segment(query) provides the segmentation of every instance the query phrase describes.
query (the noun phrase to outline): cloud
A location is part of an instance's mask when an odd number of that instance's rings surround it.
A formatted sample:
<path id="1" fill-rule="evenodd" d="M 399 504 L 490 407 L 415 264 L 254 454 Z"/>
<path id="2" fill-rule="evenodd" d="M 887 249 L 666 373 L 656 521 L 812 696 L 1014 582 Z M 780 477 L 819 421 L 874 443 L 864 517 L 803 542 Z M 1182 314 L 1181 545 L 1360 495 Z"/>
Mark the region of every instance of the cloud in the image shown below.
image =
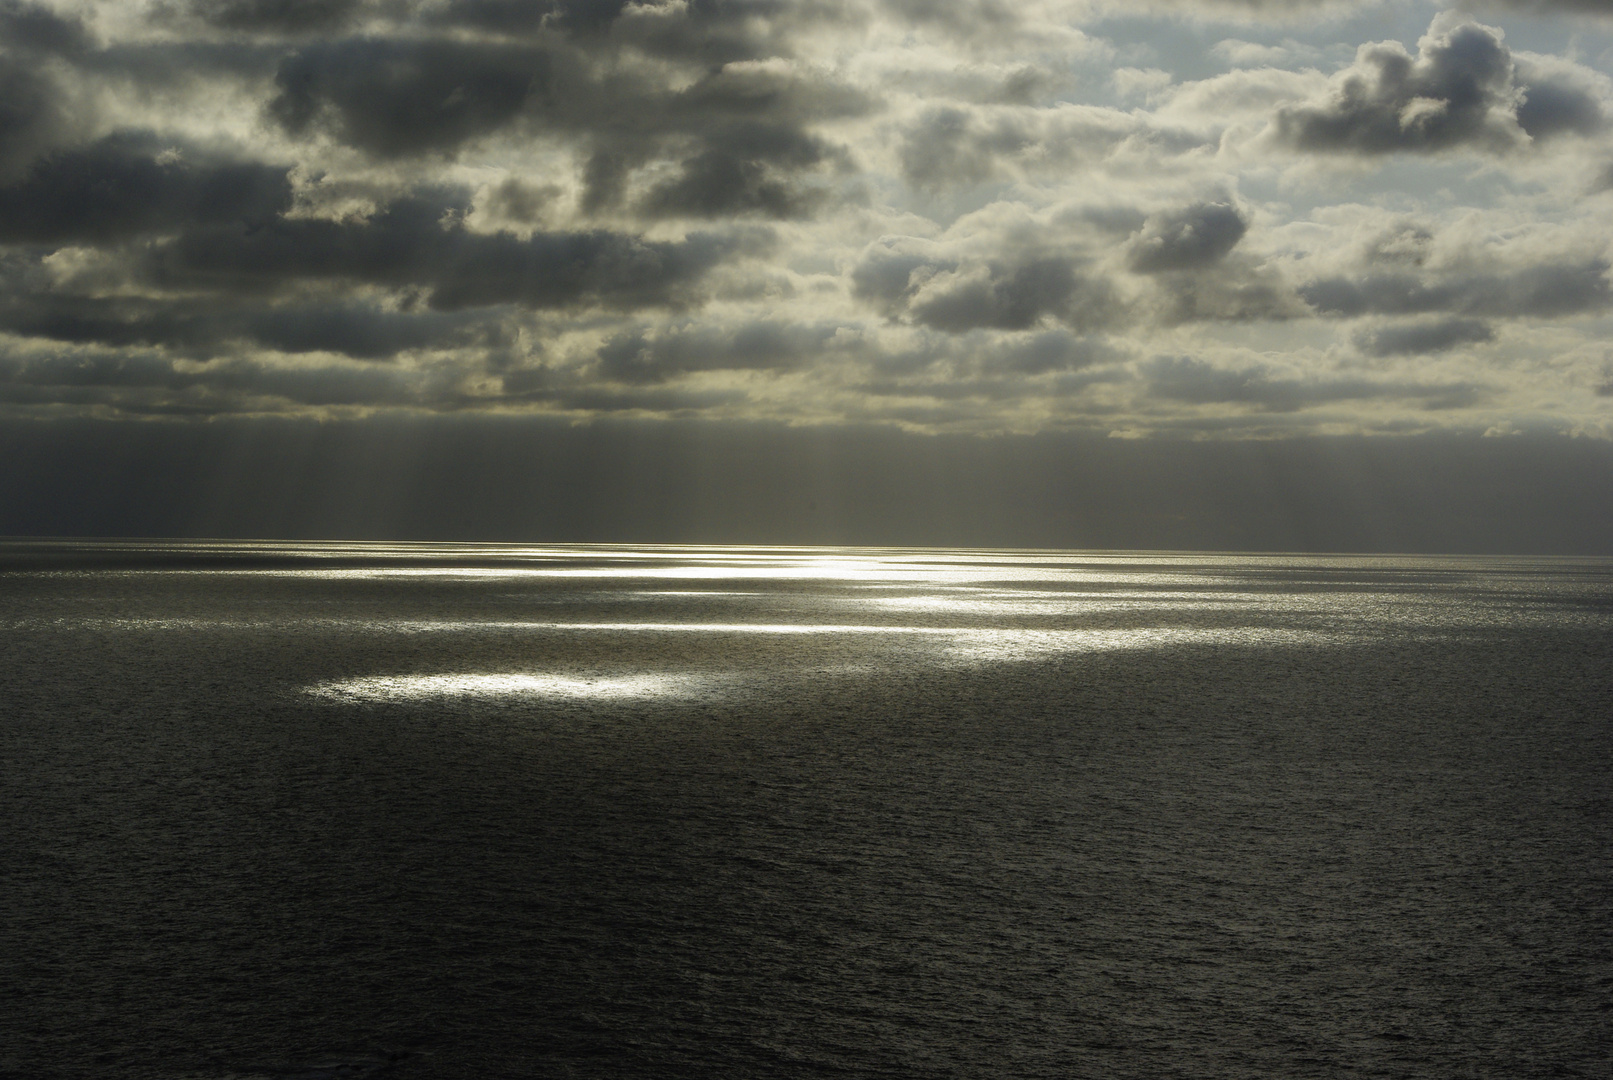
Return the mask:
<path id="1" fill-rule="evenodd" d="M 1236 207 L 1226 202 L 1197 204 L 1151 217 L 1129 246 L 1128 265 L 1136 272 L 1154 274 L 1173 271 L 1202 269 L 1220 261 L 1234 248 L 1247 232 L 1249 222 Z"/>
<path id="2" fill-rule="evenodd" d="M 1599 312 L 1613 306 L 1613 292 L 1608 279 L 1609 264 L 1599 258 L 1575 263 L 1545 264 L 1509 271 L 1421 276 L 1403 272 L 1370 273 L 1353 277 L 1328 277 L 1301 284 L 1299 294 L 1318 311 L 1326 315 L 1353 317 L 1370 314 L 1397 315 L 1448 313 L 1484 318 L 1548 318 Z"/>
<path id="3" fill-rule="evenodd" d="M 938 271 L 956 269 L 957 259 L 948 259 L 941 255 L 933 245 L 904 238 L 889 238 L 872 247 L 852 270 L 850 276 L 853 296 L 874 306 L 884 314 L 894 317 L 902 311 L 925 280 Z"/>
<path id="4" fill-rule="evenodd" d="M 1390 325 L 1360 332 L 1355 339 L 1358 348 L 1370 355 L 1380 357 L 1429 354 L 1446 351 L 1463 345 L 1487 343 L 1496 339 L 1494 329 L 1486 322 L 1474 319 L 1452 318 Z"/>
<path id="5" fill-rule="evenodd" d="M 1420 402 L 1425 408 L 1451 408 L 1470 403 L 1480 394 L 1480 388 L 1467 382 L 1426 382 L 1349 377 L 1283 376 L 1261 363 L 1234 369 L 1220 368 L 1193 358 L 1161 357 L 1143 366 L 1153 397 L 1196 405 L 1231 404 L 1278 412 L 1294 411 L 1326 404 L 1377 399 L 1408 399 Z"/>
<path id="6" fill-rule="evenodd" d="M 183 353 L 208 353 L 220 343 L 217 319 L 187 308 L 177 310 L 167 305 L 92 297 L 47 295 L 8 295 L 0 308 L 0 328 L 18 336 L 77 344 L 97 344 L 122 347 L 163 345 Z"/>
<path id="7" fill-rule="evenodd" d="M 1058 104 L 1045 110 L 1011 105 L 981 106 L 946 105 L 927 108 L 906 124 L 896 151 L 904 179 L 915 188 L 932 192 L 990 181 L 1016 169 L 1027 174 L 1058 172 L 1083 163 L 1094 163 L 1131 138 L 1184 146 L 1201 145 L 1203 140 L 1187 132 L 1150 130 L 1143 120 L 1114 109 Z"/>
<path id="8" fill-rule="evenodd" d="M 538 34 L 548 28 L 561 29 L 572 32 L 598 32 L 620 17 L 628 5 L 627 0 L 451 0 L 438 6 L 429 16 L 436 25 L 471 28 L 512 36 Z"/>
<path id="9" fill-rule="evenodd" d="M 591 218 L 626 213 L 649 219 L 713 219 L 744 215 L 790 221 L 812 217 L 834 199 L 823 173 L 852 171 L 851 157 L 810 130 L 813 124 L 857 115 L 871 108 L 870 97 L 821 67 L 793 64 L 776 55 L 764 60 L 737 59 L 765 49 L 724 45 L 720 60 L 685 35 L 675 48 L 666 25 L 647 38 L 643 20 L 683 24 L 690 34 L 718 34 L 725 12 L 734 19 L 729 31 L 761 21 L 790 22 L 788 6 L 722 0 L 713 4 L 618 5 L 455 5 L 435 11 L 439 21 L 502 31 L 493 39 L 452 36 L 353 37 L 299 47 L 280 62 L 267 112 L 287 135 L 305 142 L 326 138 L 401 168 L 456 159 L 469 150 L 542 141 L 582 162 L 580 209 Z M 643 49 L 668 55 L 669 62 L 645 57 Z"/>
<path id="10" fill-rule="evenodd" d="M 154 281 L 171 286 L 199 286 L 238 291 L 266 290 L 296 281 L 332 279 L 394 287 L 416 286 L 426 290 L 429 305 L 443 310 L 508 303 L 537 308 L 675 306 L 692 300 L 692 287 L 715 265 L 739 246 L 737 238 L 713 234 L 695 235 L 680 241 L 653 241 L 610 231 L 535 233 L 524 239 L 508 232 L 474 233 L 453 219 L 454 201 L 418 195 L 396 200 L 365 220 L 280 218 L 257 227 L 223 225 L 193 228 L 150 249 L 146 268 Z"/>
<path id="11" fill-rule="evenodd" d="M 854 295 L 892 318 L 905 315 L 919 324 L 954 334 L 981 328 L 1024 331 L 1050 318 L 1080 329 L 1097 328 L 1115 322 L 1119 306 L 1112 289 L 1104 281 L 1087 273 L 1080 260 L 1070 255 L 1023 252 L 1012 258 L 994 259 L 950 257 L 936 247 L 896 239 L 872 247 L 851 273 Z"/>
<path id="12" fill-rule="evenodd" d="M 1513 50 L 1499 29 L 1446 13 L 1415 46 L 1337 40 L 1361 19 L 1320 19 L 1308 3 L 934 3 L 918 0 L 155 0 L 142 6 L 0 0 L 0 352 L 9 358 L 5 410 L 196 414 L 391 409 L 692 413 L 796 423 L 869 422 L 984 432 L 1066 426 L 1218 434 L 1462 423 L 1481 431 L 1532 411 L 1595 425 L 1610 293 L 1608 201 L 1585 191 L 1604 172 L 1613 81 L 1580 60 L 1613 48 L 1613 25 L 1575 20 L 1571 56 Z M 1199 367 L 1137 361 L 1146 356 L 1190 357 Z M 1356 53 L 1331 80 L 1318 66 Z M 1186 31 L 1213 50 L 1182 52 Z"/>
<path id="13" fill-rule="evenodd" d="M 63 61 L 75 60 L 93 48 L 92 40 L 81 20 L 63 16 L 43 6 L 18 0 L 0 0 L 0 183 L 12 177 L 40 152 L 74 138 L 81 123 L 67 103 L 67 94 L 53 69 Z"/>
<path id="14" fill-rule="evenodd" d="M 709 68 L 737 61 L 789 55 L 791 38 L 829 20 L 851 29 L 859 16 L 855 7 L 826 0 L 700 0 L 689 2 L 606 0 L 449 0 L 422 11 L 423 20 L 433 28 L 475 32 L 512 41 L 565 40 L 578 47 L 604 53 L 625 46 L 659 58 L 693 62 Z"/>
<path id="15" fill-rule="evenodd" d="M 166 146 L 151 132 L 121 132 L 76 149 L 58 151 L 35 161 L 21 181 L 0 189 L 0 242 L 62 243 L 75 242 L 103 243 L 151 233 L 176 232 L 190 226 L 239 223 L 250 228 L 265 224 L 290 208 L 293 196 L 287 168 L 253 162 L 220 161 L 192 147 Z"/>
<path id="16" fill-rule="evenodd" d="M 341 303 L 294 301 L 269 307 L 184 297 L 155 299 L 141 296 L 97 296 L 58 291 L 31 292 L 15 284 L 0 301 L 0 329 L 20 336 L 81 345 L 160 347 L 180 356 L 211 359 L 255 348 L 291 353 L 332 352 L 363 360 L 386 360 L 408 350 L 455 348 L 462 350 L 501 344 L 509 337 L 501 323 L 464 312 L 400 311 L 360 302 Z"/>
<path id="17" fill-rule="evenodd" d="M 0 181 L 13 176 L 40 152 L 58 138 L 67 119 L 54 83 L 30 68 L 0 56 Z"/>
<path id="18" fill-rule="evenodd" d="M 1498 29 L 1441 15 L 1419 42 L 1419 54 L 1413 58 L 1398 41 L 1360 46 L 1355 63 L 1335 77 L 1326 101 L 1280 109 L 1273 123 L 1277 140 L 1302 151 L 1372 154 L 1437 151 L 1466 146 L 1494 151 L 1513 148 L 1521 141 L 1516 114 L 1518 100 L 1511 57 Z"/>
<path id="19" fill-rule="evenodd" d="M 1546 139 L 1562 134 L 1593 136 L 1607 129 L 1607 116 L 1591 73 L 1576 65 L 1561 64 L 1549 65 L 1536 62 L 1519 64 L 1520 82 L 1523 88 L 1516 113 L 1519 125 L 1535 140 Z"/>
<path id="20" fill-rule="evenodd" d="M 1314 47 L 1308 47 L 1290 39 L 1279 45 L 1266 45 L 1229 37 L 1212 46 L 1210 52 L 1233 67 L 1280 67 L 1302 62 L 1313 63 L 1320 59 L 1321 51 Z"/>
<path id="21" fill-rule="evenodd" d="M 651 188 L 640 204 L 640 211 L 652 217 L 716 218 L 749 213 L 780 220 L 809 217 L 830 197 L 824 187 L 803 183 L 793 174 L 813 169 L 834 154 L 824 143 L 789 125 L 743 124 L 709 136 L 705 147 L 684 161 L 678 175 Z"/>
<path id="22" fill-rule="evenodd" d="M 1075 335 L 1064 329 L 1053 329 L 1007 339 L 986 355 L 985 364 L 997 370 L 1032 376 L 1055 372 L 1070 372 L 1121 359 L 1124 354 L 1103 340 Z"/>
<path id="23" fill-rule="evenodd" d="M 114 408 L 131 415 L 214 415 L 274 408 L 277 404 L 309 407 L 356 406 L 449 406 L 464 396 L 458 373 L 365 365 L 330 365 L 315 367 L 283 367 L 236 359 L 203 366 L 188 365 L 148 352 L 114 354 L 71 351 L 22 357 L 0 353 L 0 401 L 19 403 L 54 401 Z"/>
<path id="24" fill-rule="evenodd" d="M 1500 11 L 1521 12 L 1543 16 L 1548 16 L 1558 13 L 1610 16 L 1613 12 L 1603 0 L 1470 0 L 1469 6 L 1476 6 Z"/>
<path id="25" fill-rule="evenodd" d="M 942 270 L 918 288 L 908 306 L 913 318 L 924 325 L 952 332 L 984 327 L 1015 330 L 1030 328 L 1046 316 L 1069 317 L 1072 303 L 1085 283 L 1078 279 L 1072 260 L 1052 256 L 1014 265 L 992 263 L 975 265 L 962 272 Z"/>
<path id="26" fill-rule="evenodd" d="M 687 324 L 655 330 L 640 329 L 615 335 L 597 350 L 598 373 L 611 381 L 634 383 L 659 382 L 688 372 L 726 370 L 785 370 L 806 366 L 829 349 L 839 327 L 832 324 L 801 325 L 772 320 L 759 320 L 721 328 Z"/>
<path id="27" fill-rule="evenodd" d="M 1022 18 L 1016 5 L 999 0 L 883 0 L 883 6 L 889 12 L 908 22 L 939 27 L 957 36 L 963 36 L 994 33 L 1017 25 Z"/>
<path id="28" fill-rule="evenodd" d="M 463 313 L 435 312 L 402 312 L 355 304 L 290 305 L 250 314 L 243 322 L 243 336 L 264 347 L 288 353 L 334 352 L 358 359 L 388 359 L 408 350 L 467 346 L 487 343 L 490 337 L 499 334 L 498 324 Z"/>
<path id="29" fill-rule="evenodd" d="M 1312 314 L 1282 275 L 1268 267 L 1223 264 L 1196 272 L 1161 275 L 1156 282 L 1159 287 L 1157 318 L 1163 325 L 1176 326 L 1201 322 L 1278 322 L 1299 319 Z"/>
<path id="30" fill-rule="evenodd" d="M 9 51 L 38 55 L 80 55 L 92 47 L 92 40 L 81 20 L 60 14 L 43 5 L 16 0 L 0 0 L 0 41 Z"/>
<path id="31" fill-rule="evenodd" d="M 484 212 L 497 220 L 508 223 L 531 224 L 541 220 L 547 208 L 566 193 L 559 184 L 529 184 L 514 176 L 509 176 L 490 189 L 478 201 L 477 212 Z"/>
<path id="32" fill-rule="evenodd" d="M 1144 97 L 1170 86 L 1174 80 L 1170 73 L 1157 68 L 1141 69 L 1132 67 L 1116 68 L 1111 77 L 1116 92 L 1123 97 Z"/>
<path id="33" fill-rule="evenodd" d="M 361 38 L 305 47 L 283 61 L 275 78 L 278 94 L 269 104 L 270 114 L 292 135 L 301 135 L 318 126 L 342 141 L 385 159 L 451 150 L 512 123 L 532 92 L 544 92 L 550 80 L 550 55 L 530 48 L 446 41 L 403 41 Z"/>
<path id="34" fill-rule="evenodd" d="M 365 0 L 191 0 L 185 8 L 188 14 L 214 26 L 231 30 L 266 31 L 294 34 L 329 31 L 349 25 L 366 5 Z"/>

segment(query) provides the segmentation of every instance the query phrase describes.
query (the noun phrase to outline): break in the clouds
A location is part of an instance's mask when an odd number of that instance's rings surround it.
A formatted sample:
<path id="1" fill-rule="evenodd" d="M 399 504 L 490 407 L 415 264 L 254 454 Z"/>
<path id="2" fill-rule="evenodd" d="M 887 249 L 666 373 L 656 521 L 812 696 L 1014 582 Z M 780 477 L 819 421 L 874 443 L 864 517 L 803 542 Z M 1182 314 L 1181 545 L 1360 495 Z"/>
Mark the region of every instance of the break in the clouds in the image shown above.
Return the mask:
<path id="1" fill-rule="evenodd" d="M 0 0 L 0 408 L 14 415 L 342 414 L 392 410 L 882 423 L 920 430 L 1209 434 L 1543 429 L 1613 437 L 1607 331 L 1613 323 L 1613 19 L 1602 0 L 1499 0 L 1435 6 L 1416 0 L 929 3 L 916 0 L 297 0 Z"/>

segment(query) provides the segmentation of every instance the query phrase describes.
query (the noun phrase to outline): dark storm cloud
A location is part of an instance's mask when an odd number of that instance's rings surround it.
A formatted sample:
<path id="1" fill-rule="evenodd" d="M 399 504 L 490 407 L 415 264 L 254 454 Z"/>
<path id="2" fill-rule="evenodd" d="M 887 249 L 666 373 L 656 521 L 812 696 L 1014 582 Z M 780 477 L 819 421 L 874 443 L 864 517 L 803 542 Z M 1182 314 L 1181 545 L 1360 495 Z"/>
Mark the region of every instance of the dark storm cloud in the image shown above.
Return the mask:
<path id="1" fill-rule="evenodd" d="M 835 325 L 798 325 L 762 320 L 730 327 L 684 326 L 665 328 L 656 333 L 640 330 L 615 335 L 597 351 L 598 373 L 612 381 L 634 383 L 658 382 L 687 372 L 717 370 L 782 370 L 805 366 L 824 353 L 839 327 Z"/>
<path id="2" fill-rule="evenodd" d="M 0 0 L 0 47 L 21 53 L 75 55 L 87 51 L 93 44 L 81 20 L 65 17 L 42 6 L 17 0 Z"/>
<path id="3" fill-rule="evenodd" d="M 1357 347 L 1367 354 L 1382 357 L 1438 353 L 1465 345 L 1486 343 L 1495 340 L 1495 332 L 1488 323 L 1475 319 L 1455 318 L 1393 325 L 1362 332 L 1355 338 Z"/>
<path id="4" fill-rule="evenodd" d="M 294 34 L 334 30 L 347 25 L 366 5 L 365 0 L 190 0 L 185 9 L 188 14 L 214 26 L 230 30 L 265 31 Z"/>
<path id="5" fill-rule="evenodd" d="M 827 191 L 800 175 L 826 167 L 849 168 L 849 157 L 809 132 L 813 121 L 865 112 L 872 104 L 865 95 L 825 76 L 729 66 L 704 69 L 685 85 L 653 65 L 625 61 L 585 35 L 579 43 L 550 34 L 532 41 L 357 38 L 302 47 L 280 63 L 269 112 L 285 131 L 298 137 L 320 132 L 386 161 L 456 153 L 469 144 L 495 134 L 553 135 L 586 154 L 582 208 L 592 214 L 620 206 L 634 171 L 658 161 L 678 161 L 678 172 L 653 186 L 634 208 L 645 216 L 709 218 L 738 214 L 797 219 L 809 216 L 827 201 Z M 678 6 L 668 18 L 697 18 Z"/>
<path id="6" fill-rule="evenodd" d="M 0 0 L 0 181 L 7 179 L 45 148 L 71 138 L 74 125 L 63 102 L 63 89 L 47 71 L 51 58 L 75 59 L 93 46 L 81 21 L 65 18 L 38 5 L 11 0 Z"/>
<path id="7" fill-rule="evenodd" d="M 1497 32 L 1476 23 L 1458 23 L 1439 32 L 1438 20 L 1414 58 L 1396 41 L 1362 46 L 1353 65 L 1337 77 L 1330 99 L 1322 104 L 1283 108 L 1274 120 L 1278 138 L 1300 150 L 1376 154 L 1406 151 L 1437 151 L 1464 145 L 1504 150 L 1517 142 L 1511 122 L 1516 106 L 1512 59 Z"/>
<path id="8" fill-rule="evenodd" d="M 135 387 L 173 389 L 192 384 L 195 377 L 179 374 L 171 360 L 150 353 L 134 353 L 87 355 L 64 353 L 23 358 L 0 354 L 0 383 L 28 387 L 57 387 L 111 389 Z"/>
<path id="9" fill-rule="evenodd" d="M 1374 273 L 1353 278 L 1337 277 L 1315 280 L 1299 287 L 1300 295 L 1321 314 L 1350 317 L 1372 314 L 1395 315 L 1446 313 L 1476 317 L 1551 317 L 1603 311 L 1613 305 L 1613 293 L 1607 277 L 1609 263 L 1599 259 L 1585 262 L 1529 267 L 1506 273 L 1457 275 L 1429 280 L 1407 273 Z"/>
<path id="10" fill-rule="evenodd" d="M 802 190 L 785 179 L 774 177 L 764 163 L 716 150 L 707 150 L 685 161 L 680 176 L 653 189 L 644 201 L 643 211 L 652 216 L 685 216 L 709 218 L 752 212 L 778 219 L 806 217 L 824 201 L 825 193 L 820 190 Z"/>
<path id="11" fill-rule="evenodd" d="M 0 242 L 59 243 L 78 242 L 106 243 L 145 233 L 175 232 L 187 226 L 239 222 L 253 228 L 266 223 L 290 208 L 292 195 L 286 168 L 263 164 L 212 161 L 191 148 L 166 147 L 151 133 L 122 133 L 103 138 L 87 146 L 56 152 L 36 161 L 19 182 L 0 188 Z"/>
<path id="12" fill-rule="evenodd" d="M 1212 265 L 1226 256 L 1247 232 L 1248 222 L 1235 206 L 1225 202 L 1198 204 L 1151 218 L 1131 244 L 1127 263 L 1133 271 L 1150 274 L 1182 270 L 1196 270 Z"/>
<path id="13" fill-rule="evenodd" d="M 609 27 L 628 5 L 628 0 L 451 0 L 426 11 L 425 19 L 435 26 L 471 28 L 507 36 L 535 35 L 550 29 L 562 29 L 575 32 L 597 32 Z"/>
<path id="14" fill-rule="evenodd" d="M 1418 400 L 1427 408 L 1450 408 L 1471 403 L 1479 395 L 1479 388 L 1469 383 L 1426 383 L 1347 377 L 1315 377 L 1298 378 L 1276 375 L 1264 365 L 1253 365 L 1238 369 L 1222 369 L 1192 358 L 1160 357 L 1143 367 L 1152 397 L 1198 405 L 1217 404 L 1238 404 L 1276 412 L 1294 411 L 1330 403 L 1377 399 Z"/>
<path id="15" fill-rule="evenodd" d="M 187 354 L 210 353 L 222 339 L 220 318 L 198 312 L 189 305 L 170 306 L 161 302 L 54 294 L 19 295 L 10 291 L 0 303 L 0 328 L 17 335 L 75 344 L 97 344 L 120 347 L 161 345 Z"/>
<path id="16" fill-rule="evenodd" d="M 13 175 L 40 151 L 58 138 L 67 121 L 54 83 L 26 65 L 16 63 L 0 54 L 0 180 Z"/>
<path id="17" fill-rule="evenodd" d="M 794 73 L 757 65 L 732 65 L 710 70 L 687 87 L 639 103 L 651 112 L 636 119 L 636 131 L 648 132 L 663 124 L 698 134 L 714 129 L 720 131 L 738 121 L 763 122 L 772 125 L 803 125 L 814 120 L 863 115 L 876 107 L 877 102 L 863 91 L 822 73 Z M 626 122 L 631 118 L 613 118 Z"/>
<path id="18" fill-rule="evenodd" d="M 456 149 L 464 143 L 507 126 L 524 107 L 530 93 L 544 93 L 550 82 L 550 58 L 546 52 L 529 48 L 438 40 L 402 41 L 362 38 L 311 46 L 294 53 L 281 64 L 275 80 L 279 92 L 269 105 L 271 115 L 291 134 L 303 134 L 316 125 L 327 126 L 339 140 L 385 159 Z"/>
<path id="19" fill-rule="evenodd" d="M 84 296 L 52 292 L 28 293 L 14 287 L 0 302 L 0 328 L 16 335 L 83 345 L 160 347 L 181 356 L 207 359 L 228 355 L 245 345 L 292 353 L 333 352 L 364 360 L 385 360 L 407 350 L 488 347 L 502 343 L 506 337 L 501 323 L 468 313 L 425 311 L 402 312 L 361 304 L 291 304 L 268 308 L 220 306 L 215 299 Z"/>
<path id="20" fill-rule="evenodd" d="M 650 216 L 676 216 L 712 218 L 751 213 L 777 219 L 808 218 L 828 197 L 826 190 L 799 182 L 790 174 L 815 168 L 833 154 L 823 142 L 791 126 L 750 123 L 713 134 L 704 149 L 684 161 L 679 176 L 653 187 L 641 204 L 640 211 Z"/>
<path id="21" fill-rule="evenodd" d="M 509 127 L 522 118 L 538 128 L 589 138 L 609 147 L 614 139 L 654 139 L 667 134 L 710 135 L 717 142 L 734 140 L 733 125 L 744 121 L 779 133 L 818 118 L 865 112 L 872 103 L 861 93 L 826 76 L 719 65 L 705 67 L 685 85 L 655 67 L 625 62 L 585 40 L 579 43 L 548 35 L 533 41 L 482 41 L 447 38 L 362 37 L 309 45 L 288 55 L 279 66 L 270 113 L 292 135 L 322 126 L 341 141 L 384 158 L 452 150 L 473 139 Z"/>
<path id="22" fill-rule="evenodd" d="M 609 231 L 535 233 L 525 240 L 509 233 L 474 233 L 452 219 L 453 205 L 440 199 L 417 197 L 397 200 L 366 220 L 279 219 L 263 226 L 197 228 L 151 249 L 148 266 L 155 280 L 168 284 L 258 291 L 305 279 L 336 279 L 395 287 L 416 286 L 427 290 L 432 308 L 443 309 L 509 304 L 540 308 L 601 306 L 624 308 L 681 304 L 692 299 L 692 289 L 703 275 L 742 244 L 737 237 L 698 233 L 681 241 L 653 241 Z"/>
<path id="23" fill-rule="evenodd" d="M 499 324 L 470 313 L 433 312 L 400 312 L 359 305 L 323 305 L 280 308 L 254 313 L 244 321 L 245 337 L 265 347 L 289 353 L 335 352 L 359 359 L 386 359 L 408 350 L 483 345 L 499 342 L 503 336 Z"/>

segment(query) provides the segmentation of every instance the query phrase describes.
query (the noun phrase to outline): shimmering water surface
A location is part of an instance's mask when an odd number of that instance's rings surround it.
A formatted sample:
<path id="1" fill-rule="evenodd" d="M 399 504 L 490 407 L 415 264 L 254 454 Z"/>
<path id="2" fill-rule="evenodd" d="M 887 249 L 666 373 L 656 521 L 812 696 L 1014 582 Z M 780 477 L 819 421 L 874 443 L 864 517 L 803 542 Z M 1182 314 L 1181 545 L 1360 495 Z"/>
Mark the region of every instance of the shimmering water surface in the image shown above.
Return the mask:
<path id="1" fill-rule="evenodd" d="M 10 542 L 0 546 L 0 1075 L 22 1078 L 507 1077 L 1613 1077 L 1613 563 L 1574 561 L 983 552 Z"/>

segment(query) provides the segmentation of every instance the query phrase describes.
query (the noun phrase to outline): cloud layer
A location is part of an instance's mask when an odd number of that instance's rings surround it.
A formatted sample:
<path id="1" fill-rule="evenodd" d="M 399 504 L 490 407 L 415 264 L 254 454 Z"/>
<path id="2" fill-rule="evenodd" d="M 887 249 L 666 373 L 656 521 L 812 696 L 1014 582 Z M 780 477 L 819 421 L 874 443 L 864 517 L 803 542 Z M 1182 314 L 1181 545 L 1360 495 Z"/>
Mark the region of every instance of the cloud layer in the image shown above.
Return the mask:
<path id="1" fill-rule="evenodd" d="M 1600 4 L 1528 0 L 1443 10 L 1417 1 L 1316 5 L 1190 0 L 1123 9 L 1093 0 L 938 5 L 901 0 L 429 0 L 152 0 L 139 4 L 0 0 L 0 409 L 15 415 L 340 415 L 392 410 L 880 423 L 927 431 L 1238 435 L 1542 428 L 1613 437 L 1606 330 L 1613 315 L 1612 25 Z"/>

